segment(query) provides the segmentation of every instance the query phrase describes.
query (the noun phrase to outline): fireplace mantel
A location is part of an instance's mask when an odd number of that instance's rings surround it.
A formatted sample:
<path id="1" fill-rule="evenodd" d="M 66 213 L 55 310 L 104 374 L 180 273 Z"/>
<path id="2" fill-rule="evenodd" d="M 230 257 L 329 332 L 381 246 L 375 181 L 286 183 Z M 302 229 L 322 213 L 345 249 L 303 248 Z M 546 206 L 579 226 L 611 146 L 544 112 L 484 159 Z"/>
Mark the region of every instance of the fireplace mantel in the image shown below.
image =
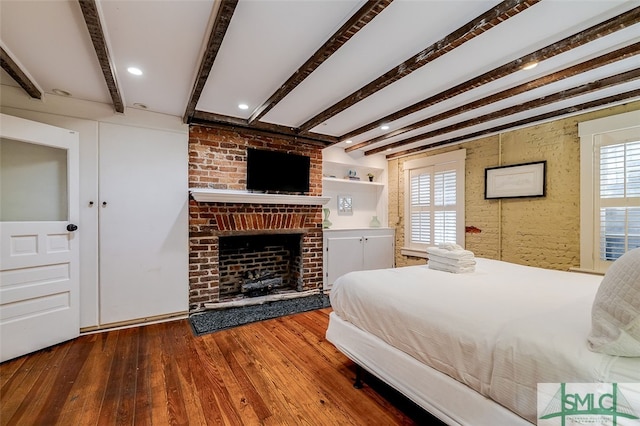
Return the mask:
<path id="1" fill-rule="evenodd" d="M 302 205 L 323 205 L 330 201 L 330 197 L 298 195 L 278 194 L 270 194 L 244 191 L 203 188 L 190 188 L 190 193 L 194 200 L 198 202 L 238 203 L 261 204 L 279 204 Z"/>

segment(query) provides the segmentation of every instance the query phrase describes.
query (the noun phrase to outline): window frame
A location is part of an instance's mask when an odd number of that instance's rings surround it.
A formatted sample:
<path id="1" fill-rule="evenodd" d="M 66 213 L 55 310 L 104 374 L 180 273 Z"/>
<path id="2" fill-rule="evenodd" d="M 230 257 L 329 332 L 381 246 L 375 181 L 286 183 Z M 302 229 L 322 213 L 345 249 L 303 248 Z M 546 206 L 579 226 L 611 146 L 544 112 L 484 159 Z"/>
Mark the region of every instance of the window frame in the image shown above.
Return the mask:
<path id="1" fill-rule="evenodd" d="M 420 169 L 433 167 L 439 171 L 450 170 L 456 170 L 456 203 L 455 207 L 456 215 L 456 243 L 464 247 L 465 241 L 465 169 L 466 149 L 459 149 L 450 152 L 407 161 L 404 164 L 404 245 L 401 250 L 401 254 L 409 256 L 420 257 L 426 257 L 426 247 L 422 243 L 415 244 L 411 244 L 411 172 Z M 446 168 L 449 164 L 452 168 Z"/>
<path id="2" fill-rule="evenodd" d="M 578 132 L 580 140 L 580 263 L 579 270 L 600 273 L 604 273 L 613 261 L 600 260 L 600 229 L 595 229 L 600 221 L 595 217 L 601 213 L 595 209 L 599 206 L 599 181 L 600 176 L 598 160 L 599 156 L 596 152 L 601 145 L 607 145 L 612 142 L 602 143 L 601 141 L 610 139 L 621 132 L 630 131 L 640 133 L 640 110 L 578 123 Z M 621 138 L 619 142 L 625 142 Z"/>

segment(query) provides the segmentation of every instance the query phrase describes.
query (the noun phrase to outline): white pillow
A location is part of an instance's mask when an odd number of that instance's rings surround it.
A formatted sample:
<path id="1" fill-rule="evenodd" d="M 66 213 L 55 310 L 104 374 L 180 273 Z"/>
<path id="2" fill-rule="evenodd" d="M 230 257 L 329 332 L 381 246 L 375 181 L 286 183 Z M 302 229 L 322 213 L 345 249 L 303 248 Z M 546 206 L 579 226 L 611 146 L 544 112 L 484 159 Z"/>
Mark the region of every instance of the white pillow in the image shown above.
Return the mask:
<path id="1" fill-rule="evenodd" d="M 640 357 L 640 247 L 627 252 L 611 265 L 605 275 L 598 289 L 592 308 L 592 328 L 588 339 L 589 349 L 593 351 L 613 355 L 632 357 Z"/>

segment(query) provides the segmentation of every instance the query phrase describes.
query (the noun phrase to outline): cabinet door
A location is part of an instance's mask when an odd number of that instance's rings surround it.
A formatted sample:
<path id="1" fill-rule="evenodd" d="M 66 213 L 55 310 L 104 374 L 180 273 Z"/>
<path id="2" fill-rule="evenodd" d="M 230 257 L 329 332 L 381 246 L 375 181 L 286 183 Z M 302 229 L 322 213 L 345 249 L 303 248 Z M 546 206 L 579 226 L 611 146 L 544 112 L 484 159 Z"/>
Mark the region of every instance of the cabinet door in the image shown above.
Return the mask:
<path id="1" fill-rule="evenodd" d="M 363 238 L 359 236 L 357 237 L 327 237 L 327 250 L 325 254 L 327 257 L 327 282 L 329 287 L 333 284 L 338 277 L 348 272 L 361 270 L 363 266 L 363 254 L 362 250 Z"/>
<path id="2" fill-rule="evenodd" d="M 379 236 L 364 236 L 363 267 L 365 270 L 391 268 L 394 263 L 393 236 L 389 235 L 383 235 Z"/>
<path id="3" fill-rule="evenodd" d="M 100 198 L 98 203 L 100 227 L 100 323 L 107 324 L 160 316 L 188 311 L 188 231 L 187 134 L 100 123 Z"/>

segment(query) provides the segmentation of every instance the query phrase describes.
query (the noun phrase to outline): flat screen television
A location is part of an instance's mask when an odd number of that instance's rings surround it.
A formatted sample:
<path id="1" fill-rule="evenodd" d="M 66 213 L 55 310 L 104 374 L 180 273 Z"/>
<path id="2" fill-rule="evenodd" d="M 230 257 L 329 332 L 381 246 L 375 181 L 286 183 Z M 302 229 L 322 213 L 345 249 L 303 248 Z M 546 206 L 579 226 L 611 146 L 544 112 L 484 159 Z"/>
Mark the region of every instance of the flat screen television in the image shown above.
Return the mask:
<path id="1" fill-rule="evenodd" d="M 252 148 L 248 148 L 247 153 L 247 189 L 253 191 L 278 192 L 303 193 L 309 192 L 310 186 L 310 157 L 302 155 L 294 154 L 278 151 L 271 151 Z"/>

